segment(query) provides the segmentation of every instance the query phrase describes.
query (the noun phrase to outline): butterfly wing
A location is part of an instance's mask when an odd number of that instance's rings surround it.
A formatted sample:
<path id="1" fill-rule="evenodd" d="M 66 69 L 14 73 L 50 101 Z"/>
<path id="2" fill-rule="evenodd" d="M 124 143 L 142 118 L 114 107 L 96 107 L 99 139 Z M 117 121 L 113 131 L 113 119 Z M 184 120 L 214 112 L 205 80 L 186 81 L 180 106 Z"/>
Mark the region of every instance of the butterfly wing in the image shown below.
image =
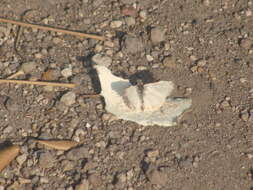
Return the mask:
<path id="1" fill-rule="evenodd" d="M 165 102 L 168 95 L 169 96 L 170 95 L 174 88 L 174 84 L 170 81 L 159 81 L 161 82 L 152 83 L 144 85 L 143 96 L 143 103 L 144 111 L 148 111 L 155 110 L 159 109 Z"/>
<path id="2" fill-rule="evenodd" d="M 142 103 L 140 96 L 138 92 L 138 90 L 137 86 L 131 86 L 127 88 L 126 88 L 124 92 L 123 97 L 125 104 L 131 109 L 137 111 L 141 111 Z"/>

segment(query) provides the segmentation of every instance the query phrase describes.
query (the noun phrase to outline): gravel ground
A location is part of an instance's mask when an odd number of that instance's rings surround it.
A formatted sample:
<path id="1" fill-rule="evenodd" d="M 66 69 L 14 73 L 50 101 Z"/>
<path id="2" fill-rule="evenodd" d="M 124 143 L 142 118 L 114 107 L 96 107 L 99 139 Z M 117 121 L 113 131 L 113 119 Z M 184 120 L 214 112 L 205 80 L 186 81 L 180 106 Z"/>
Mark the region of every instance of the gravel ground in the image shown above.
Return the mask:
<path id="1" fill-rule="evenodd" d="M 110 189 L 139 190 L 145 189 L 149 190 L 224 190 L 253 189 L 253 46 L 253 14 L 253 2 L 249 0 L 223 0 L 219 1 L 203 0 L 73 0 L 49 1 L 19 0 L 0 0 L 0 17 L 20 20 L 23 12 L 32 9 L 25 16 L 24 21 L 40 24 L 44 24 L 106 36 L 109 40 L 102 42 L 91 39 L 83 39 L 54 32 L 25 28 L 21 34 L 17 48 L 20 55 L 14 49 L 18 26 L 0 23 L 0 77 L 5 78 L 21 69 L 25 71 L 25 75 L 18 78 L 28 80 L 41 80 L 74 83 L 79 86 L 72 90 L 58 87 L 5 84 L 0 84 L 0 144 L 8 141 L 21 146 L 20 154 L 0 175 L 0 190 L 22 189 L 88 190 Z M 193 105 L 191 111 L 185 114 L 177 126 L 168 128 L 156 126 L 143 127 L 134 123 L 116 119 L 105 111 L 103 98 L 83 98 L 82 95 L 100 93 L 99 79 L 91 66 L 91 57 L 107 66 L 118 76 L 126 78 L 141 78 L 145 83 L 162 80 L 171 80 L 177 85 L 174 95 L 193 98 Z M 49 149 L 37 144 L 30 137 L 45 139 L 71 139 L 83 144 L 68 151 Z"/>

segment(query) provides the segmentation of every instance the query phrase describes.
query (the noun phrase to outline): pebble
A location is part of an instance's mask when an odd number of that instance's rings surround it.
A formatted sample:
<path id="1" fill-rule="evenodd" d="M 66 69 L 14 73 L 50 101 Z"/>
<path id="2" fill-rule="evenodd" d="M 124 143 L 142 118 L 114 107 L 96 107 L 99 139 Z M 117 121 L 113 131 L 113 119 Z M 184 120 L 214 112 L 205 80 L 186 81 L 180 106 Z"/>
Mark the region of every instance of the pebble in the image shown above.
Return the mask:
<path id="1" fill-rule="evenodd" d="M 205 6 L 209 6 L 210 4 L 210 0 L 203 0 L 202 2 Z"/>
<path id="2" fill-rule="evenodd" d="M 42 153 L 39 158 L 39 163 L 40 167 L 45 168 L 50 168 L 54 166 L 55 164 L 55 158 L 51 153 L 47 152 L 46 153 Z"/>
<path id="3" fill-rule="evenodd" d="M 125 21 L 128 26 L 132 26 L 136 24 L 136 22 L 134 18 L 129 16 L 130 17 L 126 17 L 125 20 Z"/>
<path id="4" fill-rule="evenodd" d="M 249 8 L 248 10 L 246 10 L 245 14 L 247 17 L 252 16 L 252 12 Z"/>
<path id="5" fill-rule="evenodd" d="M 127 177 L 126 173 L 121 173 L 117 175 L 117 180 L 118 178 L 119 182 L 124 183 L 127 181 Z"/>
<path id="6" fill-rule="evenodd" d="M 159 150 L 150 150 L 147 152 L 147 156 L 150 158 L 156 158 L 159 154 Z"/>
<path id="7" fill-rule="evenodd" d="M 54 44 L 58 44 L 62 42 L 62 40 L 60 38 L 56 37 L 55 38 L 54 37 L 52 41 Z"/>
<path id="8" fill-rule="evenodd" d="M 16 159 L 19 165 L 21 166 L 27 159 L 27 155 L 25 154 L 21 154 L 23 155 L 18 156 Z"/>
<path id="9" fill-rule="evenodd" d="M 253 41 L 249 39 L 245 38 L 245 39 L 240 40 L 240 46 L 245 49 L 250 49 L 252 47 L 253 43 Z"/>
<path id="10" fill-rule="evenodd" d="M 154 60 L 154 58 L 150 55 L 146 55 L 146 58 L 148 62 L 150 62 Z"/>
<path id="11" fill-rule="evenodd" d="M 126 173 L 127 179 L 129 181 L 133 178 L 134 174 L 134 170 L 132 169 L 130 170 Z"/>
<path id="12" fill-rule="evenodd" d="M 147 11 L 143 10 L 139 12 L 139 17 L 141 18 L 141 22 L 144 22 L 147 18 Z"/>
<path id="13" fill-rule="evenodd" d="M 152 184 L 157 185 L 165 186 L 168 181 L 168 177 L 167 177 L 166 173 L 159 171 L 156 169 L 151 169 L 153 170 L 148 170 L 147 175 L 149 179 Z"/>
<path id="14" fill-rule="evenodd" d="M 71 160 L 77 160 L 86 158 L 89 154 L 88 148 L 84 147 L 78 147 L 73 149 L 71 149 L 68 153 L 67 151 L 66 157 Z"/>
<path id="15" fill-rule="evenodd" d="M 229 108 L 230 107 L 230 103 L 226 100 L 225 100 L 223 101 L 222 101 L 220 105 L 222 107 L 220 108 L 226 109 L 224 108 Z"/>
<path id="16" fill-rule="evenodd" d="M 60 72 L 58 69 L 49 69 L 45 71 L 42 75 L 42 80 L 48 81 L 52 81 L 57 80 L 60 76 L 61 73 Z"/>
<path id="17" fill-rule="evenodd" d="M 150 37 L 152 42 L 155 43 L 159 43 L 165 40 L 165 31 L 164 29 L 160 27 L 155 27 L 157 28 L 153 28 L 151 31 Z"/>
<path id="18" fill-rule="evenodd" d="M 100 54 L 97 54 L 92 57 L 92 61 L 97 64 L 100 65 L 107 67 L 109 67 L 111 65 L 112 61 L 112 60 L 109 56 L 105 56 Z"/>
<path id="19" fill-rule="evenodd" d="M 23 63 L 21 67 L 22 70 L 26 73 L 30 73 L 36 69 L 37 65 L 35 62 L 26 62 L 28 63 Z"/>
<path id="20" fill-rule="evenodd" d="M 207 61 L 202 59 L 201 59 L 197 61 L 197 66 L 202 67 L 206 65 Z"/>
<path id="21" fill-rule="evenodd" d="M 250 116 L 247 110 L 245 110 L 240 113 L 240 117 L 242 120 L 246 122 L 246 120 L 247 122 Z"/>
<path id="22" fill-rule="evenodd" d="M 138 66 L 137 69 L 139 71 L 147 70 L 147 67 L 145 66 Z"/>
<path id="23" fill-rule="evenodd" d="M 104 44 L 106 46 L 112 48 L 114 47 L 114 43 L 111 41 L 105 41 Z"/>
<path id="24" fill-rule="evenodd" d="M 176 59 L 172 56 L 167 56 L 169 57 L 165 57 L 163 61 L 163 65 L 166 67 L 171 68 L 175 68 L 177 66 L 176 61 Z"/>
<path id="25" fill-rule="evenodd" d="M 74 161 L 64 160 L 63 160 L 61 164 L 63 169 L 63 171 L 69 171 L 73 169 L 74 169 L 75 165 Z"/>
<path id="26" fill-rule="evenodd" d="M 60 101 L 64 103 L 65 105 L 70 106 L 76 102 L 76 96 L 74 92 L 68 92 L 62 96 L 60 100 Z"/>
<path id="27" fill-rule="evenodd" d="M 91 182 L 92 187 L 95 189 L 99 187 L 99 185 L 100 187 L 102 183 L 101 176 L 100 176 L 97 174 L 91 174 L 88 178 L 90 184 Z"/>
<path id="28" fill-rule="evenodd" d="M 130 6 L 126 6 L 121 9 L 121 14 L 124 16 L 136 16 L 137 12 L 135 11 L 137 11 L 134 7 Z"/>
<path id="29" fill-rule="evenodd" d="M 76 186 L 75 185 L 75 190 L 89 190 L 90 189 L 89 186 L 89 181 L 85 179 L 81 181 L 81 183 Z"/>
<path id="30" fill-rule="evenodd" d="M 103 50 L 103 46 L 99 44 L 98 43 L 95 47 L 95 52 L 101 52 Z"/>
<path id="31" fill-rule="evenodd" d="M 66 68 L 61 71 L 62 76 L 66 78 L 73 76 L 72 75 L 72 68 L 70 67 L 68 68 Z"/>
<path id="32" fill-rule="evenodd" d="M 119 20 L 114 20 L 116 21 L 113 21 L 110 23 L 110 27 L 113 28 L 117 28 L 122 27 L 120 26 L 124 23 L 123 22 Z"/>
<path id="33" fill-rule="evenodd" d="M 11 133 L 13 131 L 13 127 L 11 126 L 7 126 L 3 131 L 4 134 L 9 133 Z"/>
<path id="34" fill-rule="evenodd" d="M 144 46 L 142 42 L 139 38 L 135 37 L 133 37 L 128 35 L 125 37 L 124 44 L 124 48 L 125 48 L 124 50 L 128 53 L 135 54 L 144 50 Z"/>

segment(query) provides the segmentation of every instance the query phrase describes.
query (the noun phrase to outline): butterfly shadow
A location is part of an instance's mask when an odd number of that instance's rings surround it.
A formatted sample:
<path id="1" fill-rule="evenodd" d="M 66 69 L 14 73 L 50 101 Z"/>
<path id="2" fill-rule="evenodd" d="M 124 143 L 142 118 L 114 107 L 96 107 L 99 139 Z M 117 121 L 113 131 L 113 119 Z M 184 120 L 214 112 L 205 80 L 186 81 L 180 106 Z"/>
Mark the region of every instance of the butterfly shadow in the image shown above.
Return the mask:
<path id="1" fill-rule="evenodd" d="M 4 142 L 0 144 L 0 150 L 4 149 L 12 145 L 11 141 L 9 140 L 8 140 L 4 141 Z"/>
<path id="2" fill-rule="evenodd" d="M 94 63 L 92 61 L 92 57 L 95 55 L 92 53 L 86 56 L 80 56 L 76 57 L 77 60 L 83 63 L 84 67 L 87 69 L 87 73 L 91 79 L 92 86 L 96 94 L 99 94 L 101 91 L 101 86 L 100 84 L 98 75 L 96 71 L 93 67 Z"/>

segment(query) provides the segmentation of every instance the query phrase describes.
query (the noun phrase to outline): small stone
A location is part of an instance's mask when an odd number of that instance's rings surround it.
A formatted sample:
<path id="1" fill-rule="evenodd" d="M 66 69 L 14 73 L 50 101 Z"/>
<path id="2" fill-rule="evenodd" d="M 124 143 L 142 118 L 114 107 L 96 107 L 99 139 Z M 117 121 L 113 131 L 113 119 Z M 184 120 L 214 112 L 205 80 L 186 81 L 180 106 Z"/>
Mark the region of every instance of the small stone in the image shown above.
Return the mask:
<path id="1" fill-rule="evenodd" d="M 13 131 L 13 127 L 11 126 L 6 126 L 8 127 L 4 128 L 3 132 L 4 134 L 11 133 Z"/>
<path id="2" fill-rule="evenodd" d="M 156 170 L 158 169 L 154 169 L 149 171 L 148 169 L 147 175 L 151 183 L 155 185 L 159 185 L 164 186 L 166 185 L 168 181 L 168 177 L 167 177 L 166 173 Z"/>
<path id="3" fill-rule="evenodd" d="M 190 58 L 190 60 L 195 62 L 195 60 L 196 62 L 198 58 L 194 55 L 191 55 Z"/>
<path id="4" fill-rule="evenodd" d="M 78 184 L 75 188 L 75 190 L 89 190 L 90 189 L 89 186 L 89 181 L 85 179 L 83 180 L 82 180 L 80 184 Z"/>
<path id="5" fill-rule="evenodd" d="M 124 50 L 128 53 L 134 54 L 142 51 L 143 49 L 144 51 L 144 46 L 141 40 L 138 38 L 127 35 L 125 38 L 124 43 Z"/>
<path id="6" fill-rule="evenodd" d="M 54 166 L 55 162 L 55 158 L 51 153 L 47 152 L 46 153 L 42 153 L 39 158 L 39 166 L 43 168 L 50 168 Z"/>
<path id="7" fill-rule="evenodd" d="M 74 92 L 68 92 L 62 96 L 60 100 L 60 101 L 64 103 L 65 105 L 70 106 L 76 102 L 76 96 Z"/>
<path id="8" fill-rule="evenodd" d="M 150 158 L 156 158 L 159 154 L 159 150 L 151 150 L 147 152 L 147 156 Z"/>
<path id="9" fill-rule="evenodd" d="M 97 188 L 100 186 L 101 186 L 102 180 L 101 181 L 101 176 L 100 176 L 97 174 L 91 174 L 88 178 L 89 182 L 95 190 Z"/>
<path id="10" fill-rule="evenodd" d="M 163 61 L 163 65 L 166 67 L 171 68 L 175 68 L 177 66 L 176 61 L 176 59 L 172 56 L 167 56 L 169 57 L 165 57 Z"/>
<path id="11" fill-rule="evenodd" d="M 128 26 L 132 26 L 136 24 L 136 22 L 134 18 L 132 17 L 127 17 L 126 16 L 125 21 Z"/>
<path id="12" fill-rule="evenodd" d="M 202 2 L 205 6 L 209 6 L 210 4 L 210 0 L 202 0 Z"/>
<path id="13" fill-rule="evenodd" d="M 195 65 L 190 68 L 193 73 L 197 71 L 198 70 L 198 66 Z"/>
<path id="14" fill-rule="evenodd" d="M 67 78 L 72 76 L 72 68 L 66 68 L 61 71 L 62 77 L 63 75 L 66 79 Z"/>
<path id="15" fill-rule="evenodd" d="M 147 70 L 147 67 L 145 66 L 138 66 L 137 69 L 139 71 Z"/>
<path id="16" fill-rule="evenodd" d="M 160 27 L 156 27 L 155 29 L 154 27 L 151 31 L 150 37 L 152 42 L 155 43 L 159 43 L 165 40 L 165 30 Z"/>
<path id="17" fill-rule="evenodd" d="M 206 65 L 206 60 L 201 59 L 197 61 L 197 66 L 202 67 Z"/>
<path id="18" fill-rule="evenodd" d="M 75 165 L 74 161 L 65 160 L 64 159 L 61 163 L 63 170 L 64 171 L 69 171 L 75 168 Z"/>
<path id="19" fill-rule="evenodd" d="M 95 52 L 101 52 L 103 50 L 103 46 L 102 46 L 99 44 L 98 43 L 95 47 Z"/>
<path id="20" fill-rule="evenodd" d="M 154 60 L 154 58 L 150 55 L 146 55 L 147 61 L 150 62 Z"/>
<path id="21" fill-rule="evenodd" d="M 57 80 L 60 76 L 61 73 L 60 72 L 58 69 L 49 69 L 45 71 L 42 75 L 42 80 L 49 81 L 53 81 Z"/>
<path id="22" fill-rule="evenodd" d="M 130 6 L 124 6 L 121 10 L 121 14 L 125 16 L 136 16 L 137 12 L 137 11 L 134 7 Z"/>
<path id="23" fill-rule="evenodd" d="M 226 100 L 222 101 L 220 105 L 222 106 L 220 107 L 224 109 L 230 107 L 230 103 Z"/>
<path id="24" fill-rule="evenodd" d="M 95 144 L 98 148 L 105 148 L 107 144 L 105 141 L 101 141 Z"/>
<path id="25" fill-rule="evenodd" d="M 240 46 L 245 49 L 250 49 L 252 47 L 253 43 L 253 41 L 249 39 L 241 39 L 240 42 Z"/>
<path id="26" fill-rule="evenodd" d="M 54 44 L 58 44 L 62 42 L 62 40 L 60 38 L 56 37 L 54 38 L 52 39 L 54 40 L 52 40 Z"/>
<path id="27" fill-rule="evenodd" d="M 107 54 L 105 55 L 112 56 L 113 56 L 113 50 L 110 49 L 105 52 Z"/>
<path id="28" fill-rule="evenodd" d="M 242 83 L 246 83 L 247 81 L 247 79 L 242 77 L 241 79 L 240 77 L 240 82 Z"/>
<path id="29" fill-rule="evenodd" d="M 126 173 L 121 173 L 117 175 L 118 180 L 122 183 L 125 183 L 127 181 L 127 177 Z"/>
<path id="30" fill-rule="evenodd" d="M 164 49 L 166 51 L 170 50 L 171 46 L 171 45 L 168 41 L 166 44 L 165 42 Z"/>
<path id="31" fill-rule="evenodd" d="M 113 28 L 119 28 L 123 23 L 123 22 L 119 20 L 114 20 L 116 21 L 112 21 L 110 24 L 110 27 Z"/>
<path id="32" fill-rule="evenodd" d="M 192 92 L 192 88 L 189 88 L 189 87 L 185 89 L 185 95 L 190 95 Z"/>
<path id="33" fill-rule="evenodd" d="M 247 17 L 252 16 L 252 12 L 249 8 L 248 10 L 246 10 L 245 14 Z"/>
<path id="34" fill-rule="evenodd" d="M 47 177 L 43 177 L 43 175 L 40 179 L 40 183 L 46 183 L 44 184 L 49 183 L 49 179 Z"/>
<path id="35" fill-rule="evenodd" d="M 134 174 L 134 172 L 132 168 L 131 170 L 129 170 L 126 174 L 128 182 L 129 181 L 133 178 Z"/>
<path id="36" fill-rule="evenodd" d="M 26 73 L 30 73 L 36 69 L 37 65 L 35 62 L 26 62 L 28 63 L 23 63 L 21 67 L 25 74 Z"/>
<path id="37" fill-rule="evenodd" d="M 247 110 L 245 110 L 240 113 L 240 117 L 242 120 L 246 122 L 246 120 L 247 122 L 250 116 Z"/>
<path id="38" fill-rule="evenodd" d="M 77 160 L 86 158 L 89 154 L 88 148 L 83 147 L 79 147 L 77 148 L 71 149 L 68 153 L 67 151 L 66 157 L 71 160 Z"/>
<path id="39" fill-rule="evenodd" d="M 248 160 L 249 159 L 253 159 L 253 153 L 247 153 Z"/>
<path id="40" fill-rule="evenodd" d="M 34 55 L 36 59 L 41 59 L 43 57 L 42 53 L 35 53 Z"/>
<path id="41" fill-rule="evenodd" d="M 92 61 L 97 64 L 100 65 L 107 67 L 109 67 L 111 65 L 112 61 L 112 59 L 108 56 L 104 56 L 100 54 L 97 54 L 92 57 Z"/>
<path id="42" fill-rule="evenodd" d="M 114 47 L 114 43 L 111 41 L 105 41 L 104 44 L 106 46 L 112 48 Z"/>
<path id="43" fill-rule="evenodd" d="M 18 156 L 16 159 L 19 165 L 21 166 L 27 159 L 27 155 L 25 154 L 21 154 L 23 155 Z"/>
<path id="44" fill-rule="evenodd" d="M 147 18 L 147 11 L 143 10 L 139 12 L 139 17 L 140 17 L 142 22 L 144 22 Z"/>

